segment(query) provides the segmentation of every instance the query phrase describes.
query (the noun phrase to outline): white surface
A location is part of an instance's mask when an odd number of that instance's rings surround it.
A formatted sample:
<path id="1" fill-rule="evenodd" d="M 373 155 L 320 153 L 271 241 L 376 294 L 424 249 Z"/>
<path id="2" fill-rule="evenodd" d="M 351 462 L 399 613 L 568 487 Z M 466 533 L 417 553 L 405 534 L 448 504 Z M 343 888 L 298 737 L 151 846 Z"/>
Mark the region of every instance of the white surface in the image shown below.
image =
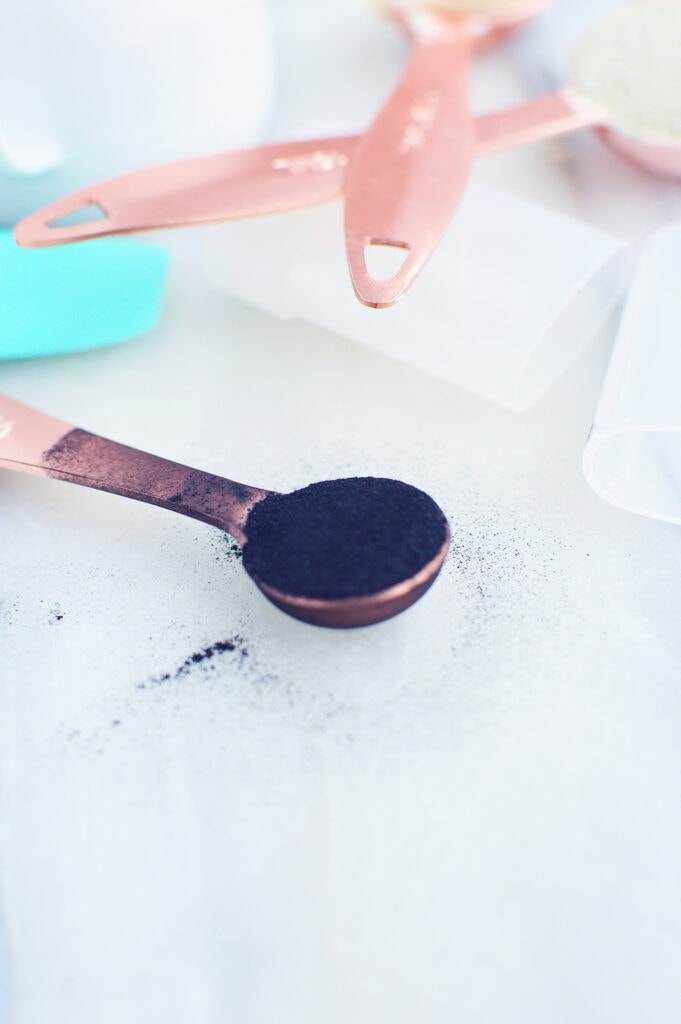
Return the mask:
<path id="1" fill-rule="evenodd" d="M 121 0 L 94 4 L 87 0 L 67 0 L 57 6 L 49 0 L 22 0 L 18 12 L 5 20 L 0 41 L 0 223 L 10 224 L 56 197 L 120 173 L 161 162 L 249 144 L 259 140 L 271 113 L 275 78 L 270 23 L 265 0 Z"/>
<path id="2" fill-rule="evenodd" d="M 536 401 L 594 336 L 621 297 L 630 270 L 620 237 L 600 232 L 581 221 L 472 182 L 452 226 L 408 295 L 395 308 L 377 313 L 360 306 L 348 285 L 341 202 L 283 217 L 270 217 L 234 224 L 206 236 L 203 255 L 209 279 L 216 287 L 273 315 L 304 320 L 438 376 L 511 409 L 522 410 Z M 282 92 L 287 99 L 280 120 L 291 136 L 322 137 L 361 129 L 371 111 L 379 105 L 404 56 L 395 48 L 392 71 L 383 72 L 383 52 L 391 53 L 400 39 L 393 25 L 347 3 L 327 9 L 298 0 L 287 7 L 279 31 L 291 53 L 305 54 L 305 78 L 282 67 Z M 502 55 L 485 59 L 474 87 L 476 110 L 493 109 L 523 99 L 517 71 Z M 365 52 L 367 35 L 378 56 L 371 62 Z M 311 101 L 324 110 L 323 122 L 308 108 Z"/>
<path id="3" fill-rule="evenodd" d="M 456 384 L 465 389 L 518 412 L 529 407 L 548 389 L 592 339 L 622 298 L 630 273 L 629 249 L 620 239 L 519 197 L 478 183 L 471 185 L 454 222 L 417 281 L 395 307 L 377 312 L 358 303 L 349 284 L 343 233 L 343 208 L 340 202 L 281 216 L 242 221 L 213 234 L 204 256 L 208 279 L 219 289 L 276 316 L 303 320 Z"/>
<path id="4" fill-rule="evenodd" d="M 579 461 L 603 378 L 615 323 L 531 413 L 515 417 L 439 381 L 311 327 L 281 323 L 203 288 L 194 267 L 205 233 L 186 233 L 173 243 L 192 257 L 178 260 L 163 327 L 154 336 L 106 351 L 3 368 L 1 390 L 84 427 L 252 483 L 285 488 L 340 474 L 385 472 L 429 489 L 451 517 L 455 544 L 442 576 L 426 597 L 402 617 L 363 632 L 331 633 L 297 624 L 270 607 L 251 585 L 218 532 L 162 511 L 56 482 L 6 473 L 0 481 L 0 871 L 12 993 L 11 1024 L 168 1024 L 411 1023 L 596 1024 L 677 1024 L 681 1010 L 680 662 L 678 611 L 681 559 L 679 530 L 616 510 L 597 498 L 583 480 Z M 489 160 L 475 174 L 575 215 L 589 208 L 562 147 L 542 148 Z M 292 59 L 282 70 L 281 131 L 292 122 L 291 103 L 304 92 L 312 105 L 308 70 Z M 643 178 L 619 196 L 620 232 L 636 235 L 650 182 Z M 513 93 L 523 72 L 508 54 L 508 70 L 485 63 L 486 95 Z M 235 637 L 236 651 L 176 675 L 193 651 Z M 376 90 L 399 54 L 374 26 Z M 303 0 L 279 8 L 292 32 Z M 349 81 L 337 80 L 339 107 L 348 102 Z"/>

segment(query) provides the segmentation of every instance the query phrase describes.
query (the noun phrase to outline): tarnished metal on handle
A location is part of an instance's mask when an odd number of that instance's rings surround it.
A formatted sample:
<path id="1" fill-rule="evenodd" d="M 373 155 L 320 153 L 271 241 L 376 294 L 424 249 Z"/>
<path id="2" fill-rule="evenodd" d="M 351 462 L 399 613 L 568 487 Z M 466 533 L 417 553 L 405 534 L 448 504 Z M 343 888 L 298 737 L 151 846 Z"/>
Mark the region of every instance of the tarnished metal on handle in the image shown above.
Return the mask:
<path id="1" fill-rule="evenodd" d="M 252 506 L 270 492 L 193 469 L 79 429 L 0 394 L 0 467 L 63 480 L 163 507 L 228 531 L 241 543 L 245 542 L 244 524 Z"/>

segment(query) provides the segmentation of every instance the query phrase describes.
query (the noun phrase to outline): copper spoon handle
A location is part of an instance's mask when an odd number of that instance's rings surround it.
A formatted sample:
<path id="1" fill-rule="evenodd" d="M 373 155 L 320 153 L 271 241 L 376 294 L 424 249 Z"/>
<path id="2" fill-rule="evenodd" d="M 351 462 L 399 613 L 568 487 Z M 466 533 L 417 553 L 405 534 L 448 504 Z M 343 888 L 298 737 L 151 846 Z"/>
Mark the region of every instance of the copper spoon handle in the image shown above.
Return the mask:
<path id="1" fill-rule="evenodd" d="M 89 433 L 0 395 L 0 467 L 54 478 L 105 491 L 169 509 L 228 531 L 242 545 L 245 541 L 244 526 L 249 513 L 254 504 L 271 493 L 163 459 Z"/>
<path id="2" fill-rule="evenodd" d="M 285 211 L 336 198 L 341 192 L 354 141 L 341 137 L 312 141 L 279 143 L 165 164 L 129 173 L 85 188 L 56 201 L 28 216 L 15 229 L 16 242 L 27 247 L 58 244 L 129 232 L 234 219 Z M 101 217 L 84 224 L 60 225 L 56 222 L 88 207 Z"/>
<path id="3" fill-rule="evenodd" d="M 65 197 L 26 217 L 15 227 L 16 242 L 25 247 L 43 247 L 136 231 L 210 223 L 296 209 L 337 199 L 344 194 L 348 166 L 361 137 L 345 136 L 291 143 L 283 143 L 197 158 L 141 170 L 94 185 Z M 592 114 L 580 113 L 562 93 L 552 94 L 514 108 L 475 118 L 475 156 L 482 156 L 542 139 L 560 135 L 597 122 Z M 100 206 L 107 218 L 80 225 L 52 226 L 56 221 L 86 206 Z"/>
<path id="4" fill-rule="evenodd" d="M 476 131 L 476 156 L 482 156 L 565 135 L 584 128 L 602 125 L 605 119 L 602 111 L 574 95 L 567 88 L 539 97 L 517 106 L 477 117 L 475 121 Z"/>
<path id="5" fill-rule="evenodd" d="M 445 232 L 461 201 L 469 175 L 474 149 L 474 127 L 468 108 L 468 74 L 473 45 L 467 30 L 463 26 L 441 39 L 416 39 L 407 67 L 399 84 L 358 145 L 346 177 L 345 238 L 350 275 L 356 295 L 366 306 L 381 307 L 392 305 L 409 288 Z M 407 253 L 398 271 L 386 280 L 373 277 L 366 260 L 367 250 L 373 245 L 392 246 Z"/>

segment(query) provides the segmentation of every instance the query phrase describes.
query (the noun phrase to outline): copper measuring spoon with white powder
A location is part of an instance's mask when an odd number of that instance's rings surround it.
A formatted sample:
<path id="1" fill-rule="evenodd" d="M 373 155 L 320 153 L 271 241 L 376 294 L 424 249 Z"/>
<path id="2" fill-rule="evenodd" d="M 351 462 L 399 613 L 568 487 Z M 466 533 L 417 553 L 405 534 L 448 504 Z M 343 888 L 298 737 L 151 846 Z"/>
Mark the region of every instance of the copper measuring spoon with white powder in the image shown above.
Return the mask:
<path id="1" fill-rule="evenodd" d="M 645 169 L 664 177 L 681 178 L 681 2 L 677 0 L 633 0 L 602 17 L 586 34 L 573 53 L 569 66 L 567 84 L 558 91 L 517 108 L 481 118 L 489 144 L 493 146 L 495 138 L 502 145 L 511 133 L 516 145 L 552 137 L 585 127 L 595 128 L 610 147 Z"/>
<path id="2" fill-rule="evenodd" d="M 475 130 L 468 102 L 469 63 L 475 49 L 503 41 L 544 6 L 545 0 L 387 0 L 379 5 L 406 30 L 412 42 L 411 56 L 396 88 L 357 145 L 345 181 L 345 243 L 351 279 L 357 297 L 366 305 L 380 308 L 394 304 L 412 284 L 446 230 L 465 190 L 474 153 Z M 374 273 L 375 256 L 388 250 L 399 261 L 386 275 Z"/>
<path id="3" fill-rule="evenodd" d="M 73 483 L 159 506 L 224 530 L 242 546 L 244 567 L 260 591 L 277 607 L 293 617 L 315 625 L 337 628 L 363 626 L 387 620 L 410 606 L 428 590 L 441 569 L 449 547 L 450 530 L 443 512 L 426 492 L 396 480 L 368 477 L 325 481 L 285 494 L 246 485 L 155 456 L 92 434 L 0 394 L 0 467 Z"/>
<path id="4" fill-rule="evenodd" d="M 58 200 L 26 217 L 14 230 L 19 245 L 41 247 L 130 232 L 207 223 L 293 210 L 339 198 L 344 192 L 349 168 L 362 137 L 345 136 L 266 145 L 252 149 L 211 155 L 133 172 L 86 188 Z M 478 157 L 590 127 L 598 129 L 607 143 L 626 157 L 658 175 L 681 179 L 681 33 L 681 2 L 677 0 L 636 0 L 608 15 L 589 31 L 573 55 L 568 86 L 519 106 L 474 118 L 474 153 Z M 72 213 L 86 213 L 89 206 L 103 216 L 88 223 L 67 224 Z"/>

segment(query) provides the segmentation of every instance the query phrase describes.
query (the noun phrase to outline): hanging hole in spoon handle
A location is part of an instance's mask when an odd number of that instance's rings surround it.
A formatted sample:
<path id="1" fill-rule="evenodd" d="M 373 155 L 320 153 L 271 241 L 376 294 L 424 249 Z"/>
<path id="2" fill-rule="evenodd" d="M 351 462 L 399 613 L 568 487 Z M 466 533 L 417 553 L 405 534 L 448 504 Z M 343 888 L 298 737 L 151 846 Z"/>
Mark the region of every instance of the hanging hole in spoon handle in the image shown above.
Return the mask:
<path id="1" fill-rule="evenodd" d="M 366 305 L 375 308 L 387 308 L 394 304 L 410 287 L 420 272 L 428 257 L 422 250 L 414 251 L 407 243 L 391 242 L 374 239 L 366 239 L 364 244 L 359 244 L 354 240 L 348 243 L 348 264 L 353 285 L 357 297 Z"/>
<path id="2" fill-rule="evenodd" d="M 348 169 L 345 192 L 345 236 L 348 265 L 355 294 L 364 305 L 382 309 L 395 303 L 413 283 L 439 241 L 457 209 L 466 186 L 473 156 L 474 128 L 468 108 L 468 70 L 473 44 L 466 27 L 451 24 L 440 15 L 408 18 L 415 41 L 405 73 L 391 96 L 358 144 Z M 373 243 L 406 249 L 408 254 L 396 276 L 378 281 L 368 272 L 365 249 Z"/>
<path id="3" fill-rule="evenodd" d="M 73 193 L 27 216 L 14 228 L 14 237 L 19 246 L 28 248 L 50 246 L 119 233 L 110 207 L 106 202 L 94 196 L 91 189 Z"/>

